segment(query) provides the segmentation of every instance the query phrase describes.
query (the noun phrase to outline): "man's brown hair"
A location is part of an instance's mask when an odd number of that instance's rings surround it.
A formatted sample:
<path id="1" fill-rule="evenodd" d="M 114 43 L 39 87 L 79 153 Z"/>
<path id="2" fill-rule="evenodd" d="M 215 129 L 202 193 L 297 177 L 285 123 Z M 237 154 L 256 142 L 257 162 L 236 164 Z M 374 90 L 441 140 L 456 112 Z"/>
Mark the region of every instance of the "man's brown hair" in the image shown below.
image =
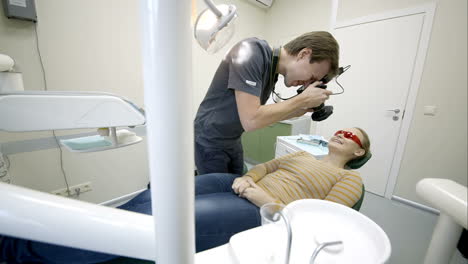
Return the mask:
<path id="1" fill-rule="evenodd" d="M 329 32 L 323 31 L 315 31 L 313 32 L 306 33 L 292 40 L 285 45 L 284 46 L 285 50 L 291 55 L 297 55 L 302 49 L 307 48 L 312 49 L 312 55 L 310 59 L 310 63 L 319 62 L 326 60 L 330 62 L 330 70 L 327 77 L 333 77 L 338 73 L 339 61 L 339 45 L 336 40 Z"/>

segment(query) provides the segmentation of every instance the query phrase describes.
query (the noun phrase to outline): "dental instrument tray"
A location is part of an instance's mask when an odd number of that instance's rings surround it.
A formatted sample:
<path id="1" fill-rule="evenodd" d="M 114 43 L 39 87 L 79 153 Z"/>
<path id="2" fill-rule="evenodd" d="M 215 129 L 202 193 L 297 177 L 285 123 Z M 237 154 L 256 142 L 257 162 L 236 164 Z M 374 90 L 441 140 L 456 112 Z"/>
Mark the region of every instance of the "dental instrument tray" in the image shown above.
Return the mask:
<path id="1" fill-rule="evenodd" d="M 296 141 L 299 143 L 301 143 L 316 146 L 320 146 L 327 147 L 328 145 L 328 141 L 323 138 L 322 136 L 314 135 L 306 135 L 300 134 Z"/>

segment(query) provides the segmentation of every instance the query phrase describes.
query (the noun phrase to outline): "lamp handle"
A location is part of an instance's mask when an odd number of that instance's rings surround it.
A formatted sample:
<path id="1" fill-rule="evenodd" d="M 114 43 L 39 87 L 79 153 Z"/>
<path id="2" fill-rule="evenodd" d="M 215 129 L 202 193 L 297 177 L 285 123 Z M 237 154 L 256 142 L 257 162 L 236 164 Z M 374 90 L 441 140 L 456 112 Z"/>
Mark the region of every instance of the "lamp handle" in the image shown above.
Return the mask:
<path id="1" fill-rule="evenodd" d="M 218 18 L 222 16 L 222 14 L 217 8 L 213 2 L 214 1 L 208 0 L 204 0 L 205 3 L 209 8 Z"/>
<path id="2" fill-rule="evenodd" d="M 236 15 L 236 7 L 234 5 L 230 5 L 229 8 L 229 13 L 218 27 L 219 30 L 225 27 L 228 23 L 232 21 L 232 20 Z"/>

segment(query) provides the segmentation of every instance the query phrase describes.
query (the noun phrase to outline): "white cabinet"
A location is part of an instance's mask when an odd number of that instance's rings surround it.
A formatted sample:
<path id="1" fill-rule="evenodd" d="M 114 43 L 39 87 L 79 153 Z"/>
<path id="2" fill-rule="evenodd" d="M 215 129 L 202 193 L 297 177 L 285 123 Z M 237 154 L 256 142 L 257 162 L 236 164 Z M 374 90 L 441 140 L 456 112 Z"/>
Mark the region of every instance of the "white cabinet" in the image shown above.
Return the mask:
<path id="1" fill-rule="evenodd" d="M 302 116 L 302 117 L 290 119 L 273 124 L 261 129 L 244 133 L 242 136 L 242 142 L 244 153 L 244 160 L 252 164 L 256 164 L 266 162 L 274 158 L 275 156 L 275 144 L 278 136 L 285 136 L 303 134 L 308 134 L 310 130 L 311 117 L 307 116 Z"/>

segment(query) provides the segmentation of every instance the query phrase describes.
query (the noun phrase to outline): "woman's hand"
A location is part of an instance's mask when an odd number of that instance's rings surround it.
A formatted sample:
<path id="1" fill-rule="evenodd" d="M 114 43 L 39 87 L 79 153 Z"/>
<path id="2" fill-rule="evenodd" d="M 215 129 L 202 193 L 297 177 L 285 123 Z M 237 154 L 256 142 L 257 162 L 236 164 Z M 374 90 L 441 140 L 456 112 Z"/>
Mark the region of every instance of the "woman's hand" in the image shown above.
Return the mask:
<path id="1" fill-rule="evenodd" d="M 261 188 L 259 186 L 252 182 L 250 187 L 246 188 L 239 196 L 247 199 L 254 204 L 259 207 L 260 207 L 267 203 L 275 202 L 275 199 L 268 194 Z"/>
<path id="2" fill-rule="evenodd" d="M 235 179 L 232 186 L 233 191 L 237 194 L 241 195 L 244 191 L 245 189 L 249 187 L 253 184 L 255 184 L 253 180 L 250 176 L 243 176 Z"/>

